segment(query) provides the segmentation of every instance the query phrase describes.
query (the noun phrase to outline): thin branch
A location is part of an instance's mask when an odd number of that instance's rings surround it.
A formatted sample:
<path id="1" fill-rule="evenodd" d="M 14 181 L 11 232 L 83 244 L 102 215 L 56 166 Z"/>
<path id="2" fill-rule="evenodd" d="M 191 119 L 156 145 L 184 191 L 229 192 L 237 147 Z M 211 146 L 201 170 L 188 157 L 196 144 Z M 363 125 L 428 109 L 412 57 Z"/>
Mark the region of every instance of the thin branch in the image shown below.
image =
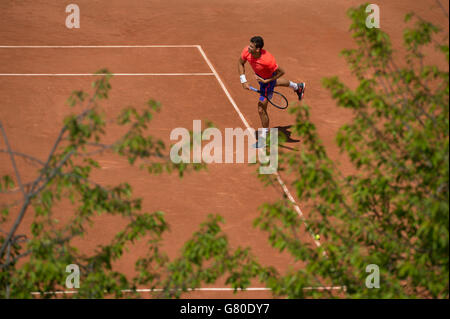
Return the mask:
<path id="1" fill-rule="evenodd" d="M 25 252 L 19 255 L 18 255 L 8 262 L 5 263 L 0 265 L 0 269 L 4 269 L 8 267 L 10 265 L 14 263 L 20 259 L 29 255 L 33 251 L 29 250 Z"/>
<path id="2" fill-rule="evenodd" d="M 433 121 L 434 125 L 437 125 L 437 121 L 435 117 L 432 115 L 426 112 L 422 105 L 419 103 L 411 104 L 413 103 L 407 103 L 409 102 L 406 97 L 404 101 L 408 104 L 416 105 L 418 109 L 421 113 L 421 115 L 424 115 Z M 413 92 L 406 81 L 404 77 L 400 77 L 406 89 L 410 95 L 412 99 L 416 98 L 415 97 Z M 420 79 L 416 78 L 415 80 L 419 83 L 426 92 L 431 95 L 429 88 L 424 85 L 420 80 Z M 396 65 L 394 61 L 392 59 L 391 63 L 395 70 L 395 73 L 399 74 L 399 69 Z M 425 127 L 425 126 L 421 119 L 414 112 L 414 115 L 423 127 Z"/>
<path id="3" fill-rule="evenodd" d="M 44 171 L 47 169 L 55 151 L 56 151 L 57 147 L 61 141 L 63 136 L 67 129 L 67 125 L 65 125 L 61 130 L 49 154 L 48 158 L 42 171 Z M 41 174 L 36 180 L 33 184 L 31 191 L 34 191 L 34 189 L 39 183 L 42 179 L 45 174 Z M 91 110 L 88 104 L 88 108 L 78 116 L 77 115 L 77 120 L 81 119 Z M 90 103 L 94 100 L 91 100 L 89 104 L 92 104 Z"/>
<path id="4" fill-rule="evenodd" d="M 20 203 L 21 201 L 22 203 L 22 199 L 18 199 L 20 200 L 17 200 L 11 203 L 12 204 L 7 204 L 0 206 L 0 209 L 8 208 L 8 209 L 13 207 Z"/>
<path id="5" fill-rule="evenodd" d="M 15 193 L 22 190 L 18 189 L 20 188 L 15 188 L 10 190 L 4 191 L 0 191 L 0 194 L 8 194 Z M 27 192 L 28 192 L 27 190 L 31 187 L 32 183 L 32 182 L 28 183 L 27 183 L 23 185 Z"/>
<path id="6" fill-rule="evenodd" d="M 415 13 L 414 15 L 423 23 L 429 23 L 428 21 L 422 18 L 419 14 Z M 432 37 L 431 38 L 431 43 L 432 41 L 435 45 L 440 46 L 441 46 L 441 43 L 440 43 Z M 447 35 L 445 38 L 449 37 L 448 36 L 448 32 Z M 440 28 L 439 26 L 436 27 Z M 445 28 L 441 28 L 444 29 L 445 31 Z"/>
<path id="7" fill-rule="evenodd" d="M 5 143 L 7 147 L 8 152 L 10 156 L 11 160 L 15 173 L 19 186 L 19 187 L 22 192 L 24 199 L 27 195 L 27 193 L 26 193 L 21 180 L 20 174 L 16 165 L 15 158 L 14 160 L 14 155 L 11 149 L 8 138 L 7 139 L 6 133 L 2 124 L 0 120 L 0 129 L 4 139 Z"/>
<path id="8" fill-rule="evenodd" d="M 443 6 L 440 2 L 439 0 L 435 0 L 438 4 L 442 10 L 444 14 L 447 18 L 447 19 L 449 18 L 449 14 L 448 14 Z"/>
<path id="9" fill-rule="evenodd" d="M 57 175 L 59 170 L 65 163 L 75 152 L 76 151 L 72 150 L 64 156 L 64 157 L 58 165 L 58 166 L 53 169 L 52 173 L 43 183 L 39 188 L 31 193 L 30 192 L 30 196 L 31 198 L 38 194 L 42 189 L 46 187 L 49 182 Z"/>
<path id="10" fill-rule="evenodd" d="M 9 263 L 10 261 L 11 245 L 10 241 L 9 243 L 8 241 L 7 249 L 7 253 L 6 262 Z M 6 299 L 9 299 L 10 297 L 10 283 L 7 283 L 6 290 Z M 0 124 L 1 126 L 1 122 Z"/>
<path id="11" fill-rule="evenodd" d="M 34 185 L 30 193 L 26 194 L 24 205 L 23 205 L 19 214 L 10 232 L 4 242 L 0 251 L 0 259 L 3 255 L 6 247 L 9 242 L 20 224 L 24 216 L 30 202 L 33 197 L 41 191 L 56 174 L 56 173 L 75 151 L 72 151 L 65 155 L 65 156 L 58 166 L 54 168 L 52 174 L 46 179 L 41 187 L 34 191 Z"/>
<path id="12" fill-rule="evenodd" d="M 19 255 L 18 255 L 13 259 L 3 264 L 0 264 L 0 269 L 3 269 L 14 263 L 18 260 L 22 258 L 27 256 L 32 253 L 32 250 L 27 250 L 27 251 Z M 81 232 L 75 232 L 75 233 L 60 239 L 56 239 L 54 243 L 59 244 L 63 244 L 70 241 L 74 237 L 79 235 L 83 233 Z M 25 235 L 19 235 L 15 242 L 19 242 L 20 237 L 25 237 Z M 45 244 L 42 246 L 48 246 L 52 244 L 50 243 L 49 244 Z"/>
<path id="13" fill-rule="evenodd" d="M 42 166 L 46 165 L 45 164 L 44 162 L 34 157 L 23 153 L 12 151 L 13 154 L 24 158 L 30 160 L 34 162 L 36 162 Z M 8 151 L 6 150 L 0 149 L 0 153 L 8 153 Z"/>
<path id="14" fill-rule="evenodd" d="M 69 152 L 64 158 L 58 167 L 53 170 L 52 176 L 44 181 L 43 185 L 36 190 L 35 189 L 44 177 L 46 171 L 55 152 L 63 137 L 63 136 L 67 129 L 67 125 L 64 125 L 59 134 L 50 152 L 46 162 L 43 168 L 39 177 L 34 181 L 29 193 L 24 196 L 25 198 L 24 203 L 18 216 L 15 221 L 13 226 L 9 234 L 5 240 L 0 250 L 0 259 L 4 253 L 8 243 L 11 239 L 21 222 L 30 203 L 31 199 L 47 185 L 51 178 L 53 178 L 55 174 L 55 171 L 59 169 L 68 159 L 72 155 L 74 151 Z M 81 113 L 76 119 L 79 120 L 86 116 L 91 110 L 90 106 L 95 101 L 93 96 L 89 101 L 88 105 L 86 110 Z"/>
<path id="15" fill-rule="evenodd" d="M 83 157 L 90 156 L 91 156 L 103 153 L 104 152 L 113 149 L 114 145 L 113 144 L 109 145 L 103 145 L 105 146 L 96 145 L 101 148 L 95 151 L 84 153 L 83 153 L 79 155 Z"/>

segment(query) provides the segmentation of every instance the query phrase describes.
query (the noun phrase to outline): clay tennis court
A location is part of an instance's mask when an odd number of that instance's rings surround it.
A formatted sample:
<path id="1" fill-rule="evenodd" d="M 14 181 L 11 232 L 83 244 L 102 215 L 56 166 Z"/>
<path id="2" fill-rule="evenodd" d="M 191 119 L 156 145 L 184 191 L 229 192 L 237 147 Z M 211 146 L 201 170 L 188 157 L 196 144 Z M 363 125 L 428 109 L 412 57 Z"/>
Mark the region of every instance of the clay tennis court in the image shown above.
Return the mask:
<path id="1" fill-rule="evenodd" d="M 68 30 L 65 25 L 67 3 L 58 1 L 4 1 L 0 2 L 0 116 L 13 150 L 42 159 L 46 157 L 59 131 L 63 118 L 73 111 L 64 103 L 73 90 L 89 90 L 94 77 L 89 75 L 104 67 L 116 74 L 111 81 L 112 87 L 109 99 L 102 103 L 108 111 L 108 117 L 113 118 L 121 108 L 131 105 L 139 107 L 151 98 L 161 102 L 162 109 L 152 122 L 150 132 L 170 145 L 169 134 L 176 127 L 192 128 L 192 120 L 209 120 L 223 132 L 227 128 L 258 128 L 260 124 L 257 108 L 257 96 L 242 89 L 237 70 L 238 56 L 252 35 L 264 36 L 266 50 L 271 52 L 286 71 L 286 78 L 306 82 L 307 86 L 304 102 L 311 107 L 311 117 L 331 158 L 339 163 L 344 174 L 351 169 L 333 141 L 337 129 L 351 119 L 351 112 L 337 107 L 320 82 L 323 77 L 337 75 L 351 86 L 354 82 L 343 58 L 339 56 L 341 49 L 353 47 L 346 10 L 362 1 L 295 0 L 225 1 L 151 1 L 129 0 L 96 1 L 75 0 L 81 11 L 81 28 Z M 247 164 L 211 164 L 206 171 L 188 173 L 182 180 L 175 174 L 149 175 L 116 156 L 105 154 L 98 158 L 102 168 L 93 175 L 97 182 L 107 185 L 129 182 L 134 190 L 134 195 L 143 198 L 143 211 L 152 212 L 158 210 L 164 211 L 171 230 L 165 237 L 164 248 L 172 258 L 176 256 L 183 244 L 211 212 L 222 215 L 227 222 L 223 227 L 232 247 L 249 246 L 262 264 L 273 266 L 282 272 L 291 267 L 303 267 L 288 256 L 270 247 L 266 233 L 253 228 L 253 221 L 259 214 L 258 207 L 266 202 L 275 202 L 289 193 L 304 214 L 308 215 L 308 208 L 297 199 L 289 176 L 280 175 L 278 187 L 266 187 L 258 180 L 255 167 Z M 401 44 L 404 15 L 410 11 L 420 12 L 423 18 L 448 26 L 435 1 L 376 1 L 381 10 L 381 27 L 390 35 L 395 48 Z M 255 281 L 251 290 L 234 294 L 221 281 L 202 290 L 185 294 L 184 298 L 272 298 L 271 292 Z M 109 238 L 125 225 L 122 221 L 102 215 L 81 244 L 87 252 Z M 143 241 L 129 251 L 116 266 L 118 270 L 132 275 L 134 259 L 146 250 Z M 286 112 L 269 107 L 270 127 L 288 127 L 294 123 L 294 118 Z M 34 178 L 37 167 L 18 159 L 19 168 L 25 182 Z M 0 175 L 13 173 L 6 154 L 0 154 Z M 302 241 L 315 245 L 311 235 L 305 231 L 301 237 Z M 19 231 L 29 229 L 31 218 L 26 217 Z M 294 141 L 286 146 L 298 149 L 302 142 L 291 136 Z M 255 85 L 251 69 L 246 65 L 247 77 Z M 289 100 L 295 103 L 296 95 L 286 89 Z M 71 210 L 60 209 L 61 218 Z"/>

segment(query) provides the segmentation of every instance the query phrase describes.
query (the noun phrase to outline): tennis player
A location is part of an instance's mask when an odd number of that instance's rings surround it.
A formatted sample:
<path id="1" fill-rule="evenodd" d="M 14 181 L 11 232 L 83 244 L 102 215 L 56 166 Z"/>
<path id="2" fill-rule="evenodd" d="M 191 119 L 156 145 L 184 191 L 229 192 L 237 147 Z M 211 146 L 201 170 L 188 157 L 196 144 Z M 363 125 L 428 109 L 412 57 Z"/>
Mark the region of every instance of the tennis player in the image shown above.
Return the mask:
<path id="1" fill-rule="evenodd" d="M 267 96 L 270 98 L 275 86 L 291 87 L 298 96 L 298 100 L 302 100 L 306 86 L 304 82 L 297 83 L 284 79 L 280 79 L 285 73 L 283 69 L 277 65 L 275 58 L 268 51 L 263 49 L 264 45 L 263 37 L 255 36 L 250 39 L 250 43 L 242 52 L 238 64 L 238 69 L 240 76 L 240 80 L 244 89 L 250 90 L 250 88 L 245 75 L 245 63 L 248 61 L 255 73 L 255 76 L 260 86 L 260 95 L 258 103 L 258 111 L 261 121 L 262 127 L 261 136 L 258 136 L 258 143 L 254 144 L 256 148 L 265 147 L 265 141 L 269 128 L 269 119 L 267 111 L 268 100 L 264 97 Z"/>

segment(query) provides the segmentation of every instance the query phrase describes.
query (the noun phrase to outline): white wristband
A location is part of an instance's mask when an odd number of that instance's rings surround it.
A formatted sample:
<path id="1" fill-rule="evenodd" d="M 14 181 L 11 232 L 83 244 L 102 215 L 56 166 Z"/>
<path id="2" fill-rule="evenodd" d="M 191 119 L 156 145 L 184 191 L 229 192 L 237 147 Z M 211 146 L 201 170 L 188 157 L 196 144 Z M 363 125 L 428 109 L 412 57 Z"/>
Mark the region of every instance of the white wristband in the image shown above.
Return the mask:
<path id="1" fill-rule="evenodd" d="M 245 74 L 241 74 L 243 75 L 240 75 L 240 82 L 243 83 L 247 82 Z"/>

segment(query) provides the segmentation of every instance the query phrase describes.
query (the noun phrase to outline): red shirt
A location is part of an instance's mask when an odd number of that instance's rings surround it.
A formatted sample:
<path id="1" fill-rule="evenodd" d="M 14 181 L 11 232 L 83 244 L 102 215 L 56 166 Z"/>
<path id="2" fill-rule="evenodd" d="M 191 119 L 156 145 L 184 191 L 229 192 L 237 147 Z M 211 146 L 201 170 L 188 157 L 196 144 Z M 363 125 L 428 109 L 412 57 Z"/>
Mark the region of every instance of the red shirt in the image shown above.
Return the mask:
<path id="1" fill-rule="evenodd" d="M 267 51 L 263 49 L 261 51 L 261 56 L 258 58 L 253 57 L 248 51 L 248 47 L 245 47 L 241 54 L 241 60 L 248 61 L 251 66 L 256 74 L 265 79 L 271 78 L 273 73 L 277 70 L 278 66 L 276 62 L 274 57 Z"/>

